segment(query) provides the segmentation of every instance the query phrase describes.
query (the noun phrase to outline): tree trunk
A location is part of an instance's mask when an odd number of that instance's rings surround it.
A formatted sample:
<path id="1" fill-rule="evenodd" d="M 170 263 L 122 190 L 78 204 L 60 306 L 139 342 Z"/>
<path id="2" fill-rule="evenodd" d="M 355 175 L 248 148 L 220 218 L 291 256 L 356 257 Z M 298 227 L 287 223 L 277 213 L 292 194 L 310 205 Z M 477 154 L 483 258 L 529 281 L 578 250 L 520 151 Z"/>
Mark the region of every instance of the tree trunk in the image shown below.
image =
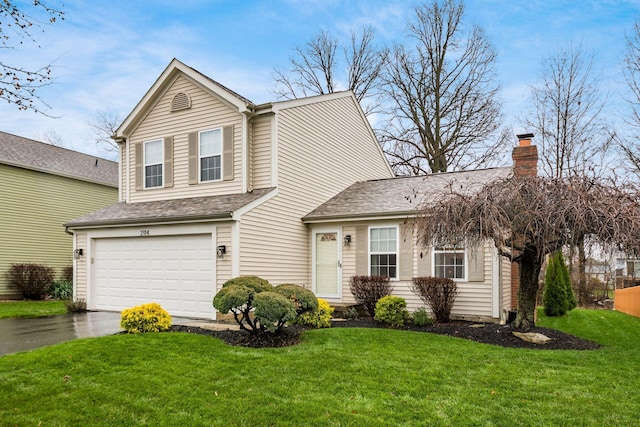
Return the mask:
<path id="1" fill-rule="evenodd" d="M 585 245 L 584 236 L 581 236 L 578 242 L 578 272 L 579 276 L 578 289 L 578 297 L 580 306 L 587 306 L 591 303 L 590 298 L 591 296 L 587 286 L 586 269 L 586 260 Z"/>
<path id="2" fill-rule="evenodd" d="M 513 324 L 513 328 L 520 331 L 526 331 L 535 326 L 536 299 L 539 286 L 539 276 L 542 264 L 541 257 L 537 252 L 527 248 L 524 251 L 520 259 L 518 260 L 519 272 L 518 309 L 516 318 Z"/>

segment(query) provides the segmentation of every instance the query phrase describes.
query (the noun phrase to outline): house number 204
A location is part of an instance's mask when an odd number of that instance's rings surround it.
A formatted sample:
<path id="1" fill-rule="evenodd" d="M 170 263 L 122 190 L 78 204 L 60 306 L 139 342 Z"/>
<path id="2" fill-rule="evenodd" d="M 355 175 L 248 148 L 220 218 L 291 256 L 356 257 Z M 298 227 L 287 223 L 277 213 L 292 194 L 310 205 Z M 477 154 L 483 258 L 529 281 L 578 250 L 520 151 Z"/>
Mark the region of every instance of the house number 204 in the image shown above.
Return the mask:
<path id="1" fill-rule="evenodd" d="M 140 231 L 140 236 L 148 236 L 150 235 L 150 231 L 147 229 L 143 229 L 141 230 Z"/>

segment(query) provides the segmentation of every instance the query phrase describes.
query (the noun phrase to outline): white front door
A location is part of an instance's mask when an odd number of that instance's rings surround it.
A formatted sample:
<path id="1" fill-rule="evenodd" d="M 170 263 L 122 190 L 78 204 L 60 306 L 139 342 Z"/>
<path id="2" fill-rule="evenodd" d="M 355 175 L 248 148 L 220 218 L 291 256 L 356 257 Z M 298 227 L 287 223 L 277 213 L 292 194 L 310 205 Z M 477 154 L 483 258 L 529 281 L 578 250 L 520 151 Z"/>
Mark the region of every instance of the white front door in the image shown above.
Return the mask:
<path id="1" fill-rule="evenodd" d="M 324 230 L 313 232 L 313 256 L 314 260 L 313 279 L 313 285 L 315 294 L 319 297 L 334 298 L 339 298 L 341 293 L 341 239 L 339 230 Z"/>

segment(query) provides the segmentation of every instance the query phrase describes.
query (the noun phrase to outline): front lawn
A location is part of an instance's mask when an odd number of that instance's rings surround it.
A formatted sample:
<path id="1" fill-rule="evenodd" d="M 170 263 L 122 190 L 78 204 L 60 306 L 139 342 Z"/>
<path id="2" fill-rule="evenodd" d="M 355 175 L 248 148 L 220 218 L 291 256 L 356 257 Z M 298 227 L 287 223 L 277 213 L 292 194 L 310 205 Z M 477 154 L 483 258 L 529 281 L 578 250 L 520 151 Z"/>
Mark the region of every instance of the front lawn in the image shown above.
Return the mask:
<path id="1" fill-rule="evenodd" d="M 600 342 L 604 348 L 588 351 L 527 350 L 502 348 L 434 334 L 380 329 L 341 328 L 307 331 L 298 346 L 273 349 L 252 349 L 227 346 L 217 339 L 186 333 L 123 335 L 74 341 L 34 351 L 0 357 L 0 419 L 4 425 L 142 425 L 286 425 L 357 425 L 367 426 L 404 425 L 617 425 L 624 426 L 637 424 L 637 397 L 640 384 L 637 369 L 640 352 L 640 320 L 617 312 L 579 309 L 560 319 L 540 318 L 540 325 L 558 329 Z"/>
<path id="2" fill-rule="evenodd" d="M 58 300 L 53 300 L 49 301 L 10 301 L 0 302 L 0 319 L 4 318 L 21 317 L 40 317 L 67 313 L 65 302 Z"/>

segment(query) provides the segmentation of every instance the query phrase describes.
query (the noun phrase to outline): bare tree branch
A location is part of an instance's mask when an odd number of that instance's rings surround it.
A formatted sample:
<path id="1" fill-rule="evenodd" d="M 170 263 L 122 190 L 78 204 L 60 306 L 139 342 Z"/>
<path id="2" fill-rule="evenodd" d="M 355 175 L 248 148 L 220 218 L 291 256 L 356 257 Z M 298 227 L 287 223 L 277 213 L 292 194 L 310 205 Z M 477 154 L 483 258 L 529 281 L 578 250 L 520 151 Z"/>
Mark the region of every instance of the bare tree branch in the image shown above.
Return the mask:
<path id="1" fill-rule="evenodd" d="M 534 131 L 538 139 L 541 152 L 541 163 L 543 173 L 548 176 L 559 177 L 585 173 L 600 174 L 604 166 L 602 160 L 610 146 L 612 141 L 611 134 L 600 117 L 607 99 L 601 96 L 598 83 L 593 76 L 592 57 L 585 54 L 581 45 L 575 46 L 571 44 L 567 49 L 559 49 L 542 63 L 542 84 L 532 87 L 531 98 L 535 110 L 526 121 L 528 128 Z"/>
<path id="2" fill-rule="evenodd" d="M 284 99 L 294 99 L 302 97 L 332 93 L 341 90 L 352 90 L 358 100 L 363 106 L 365 113 L 370 114 L 379 105 L 375 98 L 380 84 L 379 79 L 387 54 L 387 49 L 375 47 L 375 30 L 371 27 L 364 27 L 359 34 L 352 30 L 350 44 L 342 48 L 343 54 L 342 61 L 335 55 L 340 43 L 329 31 L 321 31 L 311 41 L 307 42 L 304 48 L 298 47 L 294 50 L 295 54 L 290 60 L 291 69 L 274 69 L 273 76 L 276 83 L 275 94 Z"/>
<path id="3" fill-rule="evenodd" d="M 118 152 L 118 145 L 112 137 L 123 120 L 121 114 L 112 110 L 102 110 L 97 112 L 95 118 L 88 123 L 91 130 L 92 136 L 96 144 L 108 152 Z"/>
<path id="4" fill-rule="evenodd" d="M 16 105 L 19 110 L 31 110 L 49 117 L 46 112 L 50 107 L 38 94 L 39 89 L 52 83 L 51 64 L 35 69 L 31 69 L 16 64 L 10 65 L 0 59 L 0 99 L 5 99 L 8 103 Z M 3 0 L 0 3 L 0 49 L 16 49 L 27 39 L 35 43 L 35 39 L 31 32 L 35 26 L 54 23 L 59 19 L 64 20 L 64 12 L 39 0 L 33 1 L 32 12 L 36 15 L 31 15 L 19 8 L 15 1 Z M 11 44 L 15 39 L 19 40 Z"/>
<path id="5" fill-rule="evenodd" d="M 506 141 L 498 132 L 502 116 L 497 98 L 499 87 L 494 69 L 496 54 L 482 29 L 474 26 L 467 33 L 462 27 L 464 6 L 461 0 L 434 1 L 416 8 L 416 17 L 409 27 L 409 35 L 416 42 L 414 47 L 395 46 L 385 73 L 385 94 L 391 105 L 387 112 L 388 122 L 379 132 L 382 144 L 398 174 L 421 174 L 481 166 L 493 160 Z"/>

